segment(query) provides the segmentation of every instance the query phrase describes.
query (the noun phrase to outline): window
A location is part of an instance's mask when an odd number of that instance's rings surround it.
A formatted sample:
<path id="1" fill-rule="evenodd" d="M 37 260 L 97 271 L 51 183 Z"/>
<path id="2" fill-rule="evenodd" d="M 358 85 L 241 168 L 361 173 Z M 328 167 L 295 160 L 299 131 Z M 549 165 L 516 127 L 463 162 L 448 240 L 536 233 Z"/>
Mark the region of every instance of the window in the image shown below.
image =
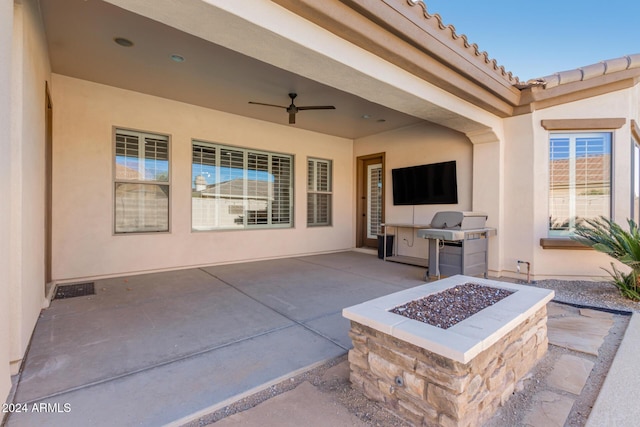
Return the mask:
<path id="1" fill-rule="evenodd" d="M 382 230 L 382 215 L 383 211 L 382 188 L 382 180 L 383 174 L 382 163 L 376 163 L 367 165 L 367 185 L 366 189 L 367 193 L 366 200 L 367 198 L 367 234 L 366 239 L 376 239 L 378 234 L 380 234 Z"/>
<path id="2" fill-rule="evenodd" d="M 114 207 L 115 233 L 164 232 L 169 231 L 169 196 L 170 192 L 169 173 L 169 137 L 138 132 L 115 129 L 115 154 Z"/>
<path id="3" fill-rule="evenodd" d="M 199 230 L 292 227 L 293 209 L 293 157 L 289 155 L 230 147 L 214 144 L 194 141 L 192 147 L 192 230 Z"/>
<path id="4" fill-rule="evenodd" d="M 332 162 L 329 160 L 313 159 L 308 159 L 307 206 L 307 224 L 310 226 L 324 226 L 331 225 L 332 189 Z"/>
<path id="5" fill-rule="evenodd" d="M 576 225 L 583 219 L 597 217 L 601 215 L 610 217 L 611 213 L 611 133 L 553 133 L 550 138 L 549 227 L 549 237 L 571 236 Z"/>

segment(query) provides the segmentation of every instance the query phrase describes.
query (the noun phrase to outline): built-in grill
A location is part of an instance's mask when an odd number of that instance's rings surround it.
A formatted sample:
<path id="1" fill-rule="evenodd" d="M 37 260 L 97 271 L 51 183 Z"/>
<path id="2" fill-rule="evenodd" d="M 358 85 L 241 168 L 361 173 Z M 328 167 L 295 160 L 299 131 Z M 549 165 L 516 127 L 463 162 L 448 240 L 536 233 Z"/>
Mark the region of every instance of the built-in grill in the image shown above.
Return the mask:
<path id="1" fill-rule="evenodd" d="M 417 230 L 417 237 L 429 239 L 428 269 L 425 278 L 430 280 L 435 278 L 439 279 L 441 274 L 447 276 L 459 274 L 474 276 L 481 274 L 486 278 L 488 274 L 488 238 L 496 234 L 496 229 L 486 227 L 487 214 L 478 212 L 450 211 L 444 211 L 435 213 L 429 228 Z"/>

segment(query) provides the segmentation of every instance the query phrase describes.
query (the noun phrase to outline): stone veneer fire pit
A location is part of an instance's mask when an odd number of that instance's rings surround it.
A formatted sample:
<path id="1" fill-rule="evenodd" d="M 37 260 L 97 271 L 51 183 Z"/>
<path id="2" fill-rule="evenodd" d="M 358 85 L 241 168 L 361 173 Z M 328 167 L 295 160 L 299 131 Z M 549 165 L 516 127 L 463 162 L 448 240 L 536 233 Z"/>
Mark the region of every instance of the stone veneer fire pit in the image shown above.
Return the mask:
<path id="1" fill-rule="evenodd" d="M 349 351 L 352 384 L 370 398 L 382 403 L 386 408 L 415 425 L 457 426 L 461 427 L 482 425 L 512 394 L 516 384 L 546 352 L 548 346 L 546 304 L 554 297 L 554 292 L 549 290 L 458 275 L 375 299 L 343 310 L 343 316 L 351 320 L 350 334 L 354 348 Z M 466 283 L 473 283 L 514 292 L 507 297 L 450 327 L 447 330 L 389 312 L 396 307 Z"/>

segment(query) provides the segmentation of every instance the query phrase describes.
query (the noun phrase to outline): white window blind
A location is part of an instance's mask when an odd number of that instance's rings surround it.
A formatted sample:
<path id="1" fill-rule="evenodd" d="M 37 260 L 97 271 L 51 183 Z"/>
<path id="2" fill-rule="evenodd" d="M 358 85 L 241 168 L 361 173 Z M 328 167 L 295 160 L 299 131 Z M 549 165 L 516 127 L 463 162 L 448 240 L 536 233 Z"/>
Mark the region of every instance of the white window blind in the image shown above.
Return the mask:
<path id="1" fill-rule="evenodd" d="M 237 148 L 202 142 L 194 141 L 192 147 L 192 230 L 236 229 L 258 227 L 292 227 L 292 156 L 267 152 Z"/>
<path id="2" fill-rule="evenodd" d="M 382 164 L 375 164 L 367 166 L 367 199 L 368 203 L 367 208 L 367 239 L 376 239 L 378 234 L 381 232 L 382 214 Z"/>
<path id="3" fill-rule="evenodd" d="M 272 210 L 273 214 L 272 219 L 272 224 L 292 225 L 292 218 L 293 206 L 292 202 L 293 192 L 293 182 L 292 178 L 293 174 L 292 161 L 292 156 L 273 155 L 271 158 L 271 172 L 273 176 L 273 203 Z"/>
<path id="4" fill-rule="evenodd" d="M 169 142 L 167 137 L 117 129 L 115 135 L 115 147 L 114 166 L 115 170 L 114 195 L 114 230 L 116 234 L 129 233 L 169 231 Z"/>
<path id="5" fill-rule="evenodd" d="M 331 213 L 332 203 L 332 173 L 331 169 L 332 163 L 330 160 L 315 159 L 308 159 L 307 184 L 307 224 L 310 226 L 322 226 L 331 225 L 332 217 Z"/>
<path id="6" fill-rule="evenodd" d="M 551 135 L 550 142 L 549 207 L 549 236 L 566 236 L 571 235 L 577 224 L 584 219 L 611 215 L 611 133 L 565 133 Z"/>

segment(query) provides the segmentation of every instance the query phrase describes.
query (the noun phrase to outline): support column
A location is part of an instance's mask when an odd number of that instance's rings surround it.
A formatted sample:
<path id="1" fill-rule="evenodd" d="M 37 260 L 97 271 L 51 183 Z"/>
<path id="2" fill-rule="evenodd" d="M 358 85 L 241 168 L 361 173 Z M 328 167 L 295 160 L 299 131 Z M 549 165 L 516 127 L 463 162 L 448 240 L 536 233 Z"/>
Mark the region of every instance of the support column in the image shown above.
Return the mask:
<path id="1" fill-rule="evenodd" d="M 489 275 L 495 276 L 500 274 L 503 268 L 504 232 L 504 139 L 499 138 L 492 129 L 470 132 L 466 134 L 473 144 L 473 177 L 472 210 L 488 213 L 487 226 L 497 228 L 497 235 L 489 238 L 488 249 L 488 263 Z"/>
<path id="2" fill-rule="evenodd" d="M 13 13 L 13 0 L 0 0 L 0 193 L 6 197 L 10 192 L 11 127 L 11 96 Z M 10 205 L 5 199 L 0 205 L 0 295 L 4 296 L 0 298 L 0 402 L 5 402 L 11 386 L 10 375 L 10 356 L 9 352 L 10 344 L 10 334 L 9 299 L 5 296 L 9 295 L 9 263 Z"/>

